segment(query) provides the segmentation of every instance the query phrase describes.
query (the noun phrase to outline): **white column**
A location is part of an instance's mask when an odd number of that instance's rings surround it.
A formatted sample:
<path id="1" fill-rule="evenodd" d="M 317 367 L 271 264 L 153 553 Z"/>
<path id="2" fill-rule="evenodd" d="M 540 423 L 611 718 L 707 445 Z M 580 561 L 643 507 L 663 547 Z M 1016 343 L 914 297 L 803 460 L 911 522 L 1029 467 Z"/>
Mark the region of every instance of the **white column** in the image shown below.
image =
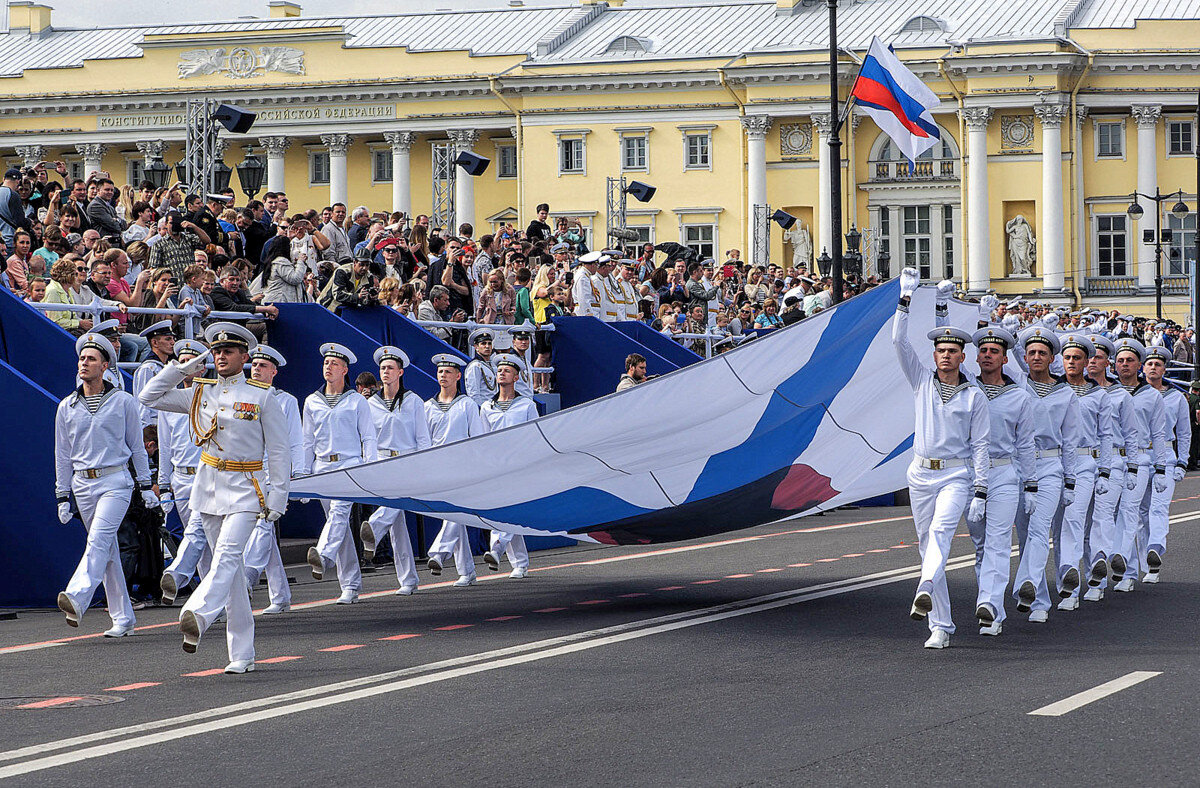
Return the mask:
<path id="1" fill-rule="evenodd" d="M 1131 113 L 1137 125 L 1137 191 L 1142 194 L 1153 195 L 1157 187 L 1157 124 L 1161 114 L 1161 105 L 1136 105 L 1131 108 Z M 1137 266 L 1138 288 L 1141 293 L 1149 293 L 1154 291 L 1156 269 L 1153 243 L 1143 243 L 1144 230 L 1155 230 L 1155 213 L 1159 206 L 1152 201 L 1139 197 L 1138 201 L 1144 212 L 1138 223 L 1134 246 L 1137 250 Z"/>
<path id="2" fill-rule="evenodd" d="M 145 165 L 149 165 L 154 159 L 162 157 L 167 147 L 167 142 L 160 140 L 152 141 L 140 141 L 135 143 L 138 150 L 143 156 Z"/>
<path id="3" fill-rule="evenodd" d="M 1064 244 L 1064 217 L 1061 126 L 1070 109 L 1064 104 L 1039 104 L 1033 108 L 1042 125 L 1042 196 L 1040 212 L 1037 264 L 1040 268 L 1043 280 L 1043 291 L 1062 292 L 1065 283 Z"/>
<path id="4" fill-rule="evenodd" d="M 1075 202 L 1072 208 L 1077 209 L 1076 218 L 1076 248 L 1072 250 L 1073 260 L 1073 268 L 1078 289 L 1086 295 L 1086 278 L 1091 275 L 1088 250 L 1090 246 L 1084 200 L 1084 181 L 1082 160 L 1078 159 L 1075 169 Z M 1077 105 L 1075 120 L 1077 124 L 1077 139 L 1081 143 L 1072 146 L 1074 150 L 1081 150 L 1085 123 L 1089 107 Z"/>
<path id="5" fill-rule="evenodd" d="M 392 157 L 392 189 L 393 211 L 400 212 L 411 218 L 411 148 L 415 141 L 417 135 L 412 132 L 385 132 L 384 139 L 391 145 Z"/>
<path id="6" fill-rule="evenodd" d="M 990 217 L 988 193 L 987 130 L 994 111 L 989 107 L 971 107 L 963 110 L 964 120 L 967 126 L 968 176 L 968 203 L 966 208 L 968 228 L 967 271 L 968 291 L 977 294 L 986 292 L 990 287 Z"/>
<path id="7" fill-rule="evenodd" d="M 819 173 L 818 184 L 818 213 L 815 223 L 817 227 L 815 257 L 819 257 L 831 248 L 833 229 L 830 220 L 832 210 L 831 193 L 831 166 L 828 143 L 833 126 L 831 114 L 813 114 L 811 118 L 815 134 L 814 144 L 817 148 Z"/>
<path id="8" fill-rule="evenodd" d="M 276 192 L 285 192 L 285 155 L 291 144 L 291 138 L 282 136 L 259 137 L 259 144 L 266 150 L 267 166 L 267 191 Z"/>
<path id="9" fill-rule="evenodd" d="M 347 176 L 347 152 L 351 139 L 350 134 L 339 134 L 320 135 L 321 142 L 327 146 L 329 153 L 329 185 L 330 205 L 337 203 L 347 204 L 348 181 Z"/>
<path id="10" fill-rule="evenodd" d="M 23 160 L 25 167 L 33 167 L 45 158 L 45 149 L 44 145 L 33 144 L 29 145 L 20 145 L 16 146 L 16 152 Z"/>
<path id="11" fill-rule="evenodd" d="M 86 180 L 91 173 L 101 170 L 102 166 L 102 158 L 108 147 L 106 143 L 82 143 L 75 146 L 77 151 L 83 158 L 83 178 Z"/>
<path id="12" fill-rule="evenodd" d="M 455 174 L 454 201 L 454 217 L 453 228 L 446 228 L 456 233 L 459 226 L 465 223 L 475 225 L 474 176 L 469 175 L 465 170 L 458 168 Z M 475 152 L 472 150 L 479 138 L 479 132 L 474 129 L 458 129 L 448 131 L 448 136 L 454 144 L 455 156 L 462 151 Z"/>
<path id="13" fill-rule="evenodd" d="M 754 218 L 755 206 L 767 204 L 765 139 L 774 119 L 766 115 L 748 115 L 742 117 L 741 121 L 747 137 L 747 194 L 745 239 L 743 245 L 747 259 L 753 265 L 765 265 L 770 261 L 755 259 L 755 225 Z"/>

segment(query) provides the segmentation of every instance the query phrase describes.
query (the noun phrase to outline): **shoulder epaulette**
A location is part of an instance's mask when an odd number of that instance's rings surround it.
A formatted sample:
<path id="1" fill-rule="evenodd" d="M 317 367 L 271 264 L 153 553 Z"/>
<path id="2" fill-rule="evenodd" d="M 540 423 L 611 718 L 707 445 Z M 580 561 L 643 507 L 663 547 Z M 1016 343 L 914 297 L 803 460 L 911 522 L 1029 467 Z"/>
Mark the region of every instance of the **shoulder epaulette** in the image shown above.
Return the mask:
<path id="1" fill-rule="evenodd" d="M 256 380 L 252 379 L 247 379 L 246 382 L 248 384 L 265 390 L 271 388 L 271 384 Z"/>
<path id="2" fill-rule="evenodd" d="M 198 377 L 193 380 L 193 384 L 209 384 L 214 385 L 218 383 L 218 379 L 200 378 Z"/>

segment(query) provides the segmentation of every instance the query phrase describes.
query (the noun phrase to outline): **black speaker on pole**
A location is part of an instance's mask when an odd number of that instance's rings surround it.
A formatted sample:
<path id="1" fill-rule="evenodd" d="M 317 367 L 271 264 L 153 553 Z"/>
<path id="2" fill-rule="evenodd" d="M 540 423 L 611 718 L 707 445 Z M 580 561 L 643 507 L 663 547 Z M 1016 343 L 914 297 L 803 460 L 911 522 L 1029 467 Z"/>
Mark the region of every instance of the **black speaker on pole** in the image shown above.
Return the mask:
<path id="1" fill-rule="evenodd" d="M 257 113 L 246 111 L 231 105 L 220 104 L 213 115 L 213 120 L 218 122 L 231 133 L 245 133 L 249 131 L 255 121 Z"/>
<path id="2" fill-rule="evenodd" d="M 776 210 L 770 218 L 778 224 L 784 229 L 790 229 L 795 223 L 796 219 L 797 218 L 781 210 Z"/>
<path id="3" fill-rule="evenodd" d="M 650 201 L 656 192 L 656 187 L 637 181 L 631 181 L 626 188 L 626 192 L 634 197 L 639 201 L 644 203 Z"/>
<path id="4" fill-rule="evenodd" d="M 491 160 L 468 151 L 459 152 L 455 160 L 455 164 L 461 167 L 471 176 L 478 176 L 484 173 Z"/>

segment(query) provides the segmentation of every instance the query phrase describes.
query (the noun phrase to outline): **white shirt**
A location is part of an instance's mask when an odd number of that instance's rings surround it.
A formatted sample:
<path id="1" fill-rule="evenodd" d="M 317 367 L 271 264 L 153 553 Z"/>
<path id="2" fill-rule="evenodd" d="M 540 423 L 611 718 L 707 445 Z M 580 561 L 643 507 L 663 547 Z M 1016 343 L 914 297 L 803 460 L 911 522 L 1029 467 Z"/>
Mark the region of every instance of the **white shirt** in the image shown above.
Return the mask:
<path id="1" fill-rule="evenodd" d="M 202 449 L 195 444 L 192 438 L 188 414 L 157 410 L 157 422 L 159 453 L 158 480 L 160 487 L 190 488 L 195 478 L 195 474 L 175 476 L 175 469 L 181 467 L 190 467 L 198 470 L 201 464 Z"/>
<path id="2" fill-rule="evenodd" d="M 303 415 L 305 462 L 305 474 L 313 471 L 315 461 L 319 461 L 322 467 L 330 463 L 343 464 L 359 464 L 365 459 L 371 460 L 377 456 L 377 434 L 367 401 L 354 389 L 344 390 L 333 407 L 328 405 L 322 388 L 307 397 L 304 404 Z M 329 460 L 335 454 L 338 460 Z"/>
<path id="3" fill-rule="evenodd" d="M 299 406 L 296 397 L 287 392 L 272 386 L 270 391 L 280 406 L 286 421 L 289 441 L 289 449 L 294 476 L 304 467 L 304 457 L 303 428 Z"/>
<path id="4" fill-rule="evenodd" d="M 106 386 L 100 405 L 95 414 L 89 413 L 81 387 L 59 402 L 55 419 L 55 452 L 56 492 L 60 497 L 71 491 L 75 471 L 126 466 L 132 456 L 138 483 L 144 488 L 150 488 L 150 470 L 142 435 L 142 429 L 135 401 L 128 393 Z"/>
<path id="5" fill-rule="evenodd" d="M 1112 420 L 1113 450 L 1116 454 L 1118 448 L 1124 447 L 1126 453 L 1124 459 L 1119 456 L 1114 458 L 1112 468 L 1119 464 L 1135 463 L 1139 449 L 1131 394 L 1121 384 L 1113 383 L 1104 388 Z"/>
<path id="6" fill-rule="evenodd" d="M 1183 393 L 1169 386 L 1162 392 L 1166 425 L 1166 439 L 1175 441 L 1175 464 L 1186 469 L 1190 452 L 1191 438 L 1191 422 L 1187 400 Z"/>
<path id="7" fill-rule="evenodd" d="M 519 395 L 511 401 L 506 411 L 502 410 L 498 405 L 495 399 L 488 400 L 481 409 L 481 414 L 484 420 L 488 423 L 490 432 L 534 420 L 539 416 L 535 401 L 527 397 Z"/>
<path id="8" fill-rule="evenodd" d="M 391 408 L 380 390 L 369 399 L 368 403 L 372 417 L 378 433 L 378 459 L 384 459 L 426 449 L 433 445 L 429 430 L 429 422 L 424 403 L 413 391 L 405 391 L 399 405 Z"/>
<path id="9" fill-rule="evenodd" d="M 1112 468 L 1113 426 L 1112 405 L 1104 389 L 1088 381 L 1091 387 L 1086 393 L 1076 395 L 1079 437 L 1079 446 L 1097 450 L 1096 467 L 1101 470 Z"/>
<path id="10" fill-rule="evenodd" d="M 1031 381 L 1027 379 L 1026 383 L 1033 397 L 1034 430 L 1036 447 L 1038 451 L 1061 449 L 1061 455 L 1057 458 L 1041 458 L 1048 461 L 1052 459 L 1058 462 L 1061 466 L 1065 479 L 1074 479 L 1077 456 L 1076 450 L 1080 444 L 1078 404 L 1074 390 L 1063 380 L 1055 381 L 1049 393 L 1043 397 L 1038 395 Z"/>
<path id="11" fill-rule="evenodd" d="M 472 398 L 459 394 L 451 403 L 448 410 L 444 411 L 438 406 L 436 396 L 425 403 L 432 445 L 439 446 L 484 434 L 488 431 L 487 423 L 481 417 L 479 407 Z"/>
<path id="12" fill-rule="evenodd" d="M 575 316 L 586 316 L 601 317 L 601 295 L 600 290 L 593 279 L 594 275 L 588 272 L 582 265 L 576 268 L 572 286 L 572 297 L 575 304 Z"/>
<path id="13" fill-rule="evenodd" d="M 1173 454 L 1167 441 L 1167 418 L 1163 398 L 1157 389 L 1142 381 L 1132 393 L 1133 415 L 1132 423 L 1136 436 L 1137 453 L 1136 460 L 1131 458 L 1128 462 L 1143 465 L 1153 464 L 1164 467 L 1173 461 Z"/>
<path id="14" fill-rule="evenodd" d="M 999 394 L 987 400 L 989 416 L 989 452 L 992 458 L 1011 458 L 1016 466 L 1018 477 L 1024 485 L 1037 480 L 1033 423 L 1033 396 L 1027 388 L 1005 377 L 1003 386 Z M 983 392 L 983 384 L 977 380 L 977 384 Z"/>
<path id="15" fill-rule="evenodd" d="M 156 357 L 152 355 L 135 370 L 132 379 L 132 394 L 136 397 L 144 387 L 165 365 Z M 156 423 L 156 415 L 155 411 L 139 402 L 138 405 L 143 427 Z"/>
<path id="16" fill-rule="evenodd" d="M 491 361 L 485 361 L 476 356 L 467 366 L 463 376 L 465 393 L 475 401 L 477 405 L 481 405 L 495 394 L 497 390 L 495 370 Z"/>
<path id="17" fill-rule="evenodd" d="M 619 319 L 623 321 L 638 320 L 640 315 L 637 307 L 638 303 L 638 298 L 636 293 L 632 284 L 621 277 L 618 282 L 622 296 L 622 300 L 621 309 L 619 309 Z"/>

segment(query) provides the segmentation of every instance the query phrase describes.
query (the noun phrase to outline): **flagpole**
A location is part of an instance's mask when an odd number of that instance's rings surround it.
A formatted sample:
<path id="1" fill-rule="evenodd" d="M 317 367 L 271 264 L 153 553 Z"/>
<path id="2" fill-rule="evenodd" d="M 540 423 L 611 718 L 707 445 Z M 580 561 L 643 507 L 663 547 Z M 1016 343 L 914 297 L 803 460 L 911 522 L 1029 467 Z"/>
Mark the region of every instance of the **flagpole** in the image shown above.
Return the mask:
<path id="1" fill-rule="evenodd" d="M 838 85 L 837 0 L 827 0 L 829 15 L 829 69 L 831 130 L 828 140 L 830 164 L 830 198 L 831 247 L 829 254 L 831 258 L 832 302 L 836 304 L 842 301 L 843 289 L 842 277 L 841 154 L 840 130 L 842 125 Z"/>

